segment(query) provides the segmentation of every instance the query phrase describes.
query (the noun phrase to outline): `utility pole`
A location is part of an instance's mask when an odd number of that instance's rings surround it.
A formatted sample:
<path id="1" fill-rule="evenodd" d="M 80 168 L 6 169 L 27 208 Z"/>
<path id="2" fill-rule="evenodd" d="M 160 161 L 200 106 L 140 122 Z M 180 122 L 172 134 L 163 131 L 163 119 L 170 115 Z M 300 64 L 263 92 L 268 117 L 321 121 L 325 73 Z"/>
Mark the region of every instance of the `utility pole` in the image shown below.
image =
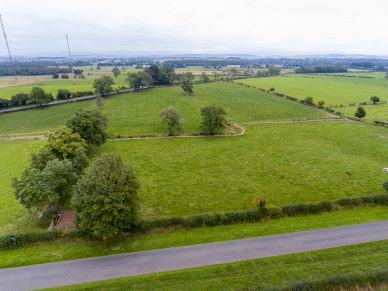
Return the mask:
<path id="1" fill-rule="evenodd" d="M 69 41 L 68 36 L 68 34 L 66 34 L 66 38 L 68 50 L 69 57 L 70 63 L 72 61 L 72 57 L 70 49 Z"/>
<path id="2" fill-rule="evenodd" d="M 1 13 L 0 16 L 0 21 L 3 33 L 4 38 L 6 45 L 7 50 L 8 52 L 9 60 L 12 64 L 13 61 L 9 46 L 5 30 L 4 25 L 3 23 Z M 15 79 L 17 79 L 16 74 L 16 65 L 15 68 L 14 73 Z"/>

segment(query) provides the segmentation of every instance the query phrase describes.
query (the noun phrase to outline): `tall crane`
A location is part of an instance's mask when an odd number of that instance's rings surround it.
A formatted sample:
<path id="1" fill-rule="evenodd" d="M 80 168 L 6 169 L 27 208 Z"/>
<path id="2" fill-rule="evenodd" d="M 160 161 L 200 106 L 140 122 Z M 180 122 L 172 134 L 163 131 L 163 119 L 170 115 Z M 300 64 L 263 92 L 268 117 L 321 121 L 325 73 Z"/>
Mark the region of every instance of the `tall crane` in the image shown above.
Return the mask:
<path id="1" fill-rule="evenodd" d="M 5 30 L 4 25 L 3 23 L 1 13 L 0 15 L 0 21 L 3 33 L 3 34 L 5 41 L 7 49 L 10 62 L 12 62 L 12 57 L 9 46 Z"/>
<path id="2" fill-rule="evenodd" d="M 72 57 L 70 49 L 69 41 L 68 36 L 68 34 L 66 34 L 66 38 L 68 50 L 69 57 L 70 63 L 72 61 Z"/>
<path id="3" fill-rule="evenodd" d="M 5 41 L 8 54 L 10 63 L 13 63 L 13 61 L 9 46 L 5 30 L 4 25 L 3 23 L 1 13 L 0 15 L 0 21 L 3 33 L 4 39 Z M 15 80 L 17 80 L 16 73 L 16 65 L 14 69 L 14 74 Z"/>

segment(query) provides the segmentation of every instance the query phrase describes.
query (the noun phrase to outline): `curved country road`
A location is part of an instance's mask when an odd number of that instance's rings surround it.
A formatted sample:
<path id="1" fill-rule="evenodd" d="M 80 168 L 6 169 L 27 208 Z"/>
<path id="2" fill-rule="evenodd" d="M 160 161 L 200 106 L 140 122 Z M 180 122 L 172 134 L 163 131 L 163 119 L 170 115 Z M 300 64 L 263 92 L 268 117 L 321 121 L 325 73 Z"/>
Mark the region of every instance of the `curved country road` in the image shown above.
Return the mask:
<path id="1" fill-rule="evenodd" d="M 114 255 L 45 264 L 27 266 L 12 268 L 0 269 L 0 290 L 24 290 L 57 286 L 142 274 L 195 267 L 216 264 L 302 252 L 361 243 L 388 239 L 388 220 L 385 221 L 315 230 L 236 240 L 163 249 L 125 254 Z"/>

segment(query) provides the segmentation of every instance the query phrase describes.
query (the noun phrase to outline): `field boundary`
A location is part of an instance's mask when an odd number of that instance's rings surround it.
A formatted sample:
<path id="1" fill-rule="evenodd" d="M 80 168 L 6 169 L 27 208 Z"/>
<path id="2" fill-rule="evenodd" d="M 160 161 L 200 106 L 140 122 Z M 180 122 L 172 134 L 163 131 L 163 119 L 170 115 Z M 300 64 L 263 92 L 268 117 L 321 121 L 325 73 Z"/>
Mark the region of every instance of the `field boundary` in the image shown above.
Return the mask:
<path id="1" fill-rule="evenodd" d="M 181 138 L 196 138 L 217 137 L 221 137 L 244 136 L 246 132 L 246 129 L 240 125 L 281 124 L 303 123 L 312 122 L 345 121 L 355 121 L 344 117 L 332 116 L 334 117 L 312 118 L 291 119 L 277 120 L 261 120 L 241 122 L 232 122 L 229 127 L 230 131 L 225 133 L 212 135 L 206 135 L 199 133 L 190 133 L 178 135 L 169 136 L 164 134 L 146 134 L 124 135 L 120 135 L 112 136 L 108 139 L 109 141 L 132 140 L 164 139 Z M 50 132 L 43 132 L 39 133 L 33 133 L 0 135 L 0 141 L 27 140 L 40 140 L 48 138 Z"/>

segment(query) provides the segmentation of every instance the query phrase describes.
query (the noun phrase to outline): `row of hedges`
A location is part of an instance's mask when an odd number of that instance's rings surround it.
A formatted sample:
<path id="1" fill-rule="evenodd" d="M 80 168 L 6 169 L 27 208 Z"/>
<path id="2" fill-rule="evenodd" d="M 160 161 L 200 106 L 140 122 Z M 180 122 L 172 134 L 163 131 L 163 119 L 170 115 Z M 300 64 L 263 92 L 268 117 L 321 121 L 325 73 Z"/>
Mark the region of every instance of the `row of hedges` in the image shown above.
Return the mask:
<path id="1" fill-rule="evenodd" d="M 57 238 L 61 235 L 61 232 L 57 231 L 51 231 L 47 232 L 42 232 L 20 233 L 11 233 L 7 235 L 3 236 L 0 237 L 0 249 L 9 249 L 21 247 L 32 243 L 44 241 L 48 241 L 53 240 Z"/>
<path id="2" fill-rule="evenodd" d="M 327 277 L 323 279 L 317 280 L 303 280 L 292 283 L 290 285 L 280 288 L 274 288 L 264 289 L 267 291 L 322 291 L 336 290 L 340 288 L 347 288 L 352 289 L 358 286 L 368 287 L 368 285 L 373 286 L 377 286 L 388 283 L 388 269 L 379 269 L 374 271 L 366 272 L 356 272 L 336 275 Z"/>
<path id="3" fill-rule="evenodd" d="M 231 212 L 221 213 L 200 214 L 184 217 L 179 216 L 150 220 L 143 220 L 140 224 L 138 230 L 140 232 L 147 231 L 156 228 L 164 228 L 178 226 L 189 228 L 195 227 L 223 225 L 247 222 L 257 222 L 266 219 L 276 218 L 288 216 L 303 215 L 330 211 L 334 209 L 349 207 L 358 207 L 364 205 L 388 205 L 388 194 L 379 194 L 367 196 L 342 198 L 334 201 L 323 201 L 316 203 L 308 203 L 284 205 L 278 208 L 270 208 L 250 209 Z"/>
<path id="4" fill-rule="evenodd" d="M 184 217 L 179 216 L 150 220 L 143 220 L 138 224 L 137 232 L 145 232 L 154 229 L 161 228 L 176 227 L 178 226 L 188 228 L 201 227 L 205 226 L 207 227 L 248 222 L 259 222 L 264 220 L 290 216 L 314 214 L 315 213 L 332 211 L 334 209 L 350 207 L 359 207 L 363 205 L 388 205 L 388 194 L 373 195 L 349 198 L 343 198 L 333 201 L 323 201 L 315 203 L 294 204 L 286 205 L 276 208 L 267 208 L 263 207 L 258 209 L 251 209 L 222 213 L 217 213 L 201 214 Z M 53 240 L 64 235 L 58 231 L 49 231 L 51 232 L 29 233 L 13 233 L 0 237 L 0 249 L 8 249 L 20 247 L 33 243 Z M 77 236 L 82 235 L 77 231 L 73 233 L 66 234 L 66 236 Z"/>

